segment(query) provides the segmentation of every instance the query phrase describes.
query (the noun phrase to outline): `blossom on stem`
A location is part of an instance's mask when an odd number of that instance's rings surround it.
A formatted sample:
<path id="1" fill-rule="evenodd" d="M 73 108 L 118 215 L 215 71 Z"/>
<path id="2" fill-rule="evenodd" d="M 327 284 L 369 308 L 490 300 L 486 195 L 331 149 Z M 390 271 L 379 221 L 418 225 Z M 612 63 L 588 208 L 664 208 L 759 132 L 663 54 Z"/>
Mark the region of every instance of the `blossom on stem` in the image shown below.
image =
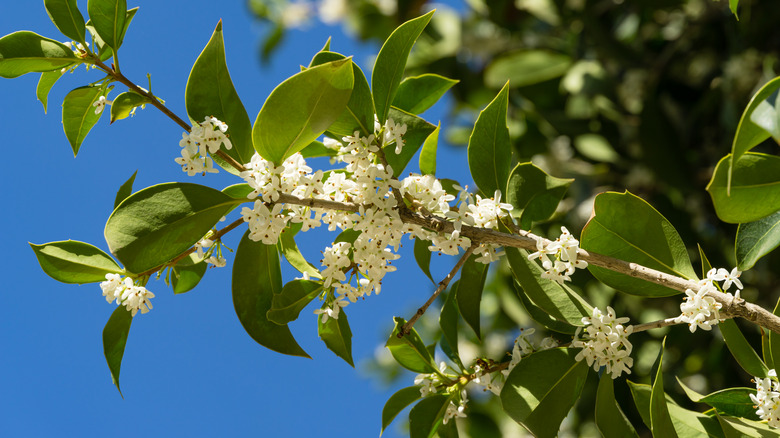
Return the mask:
<path id="1" fill-rule="evenodd" d="M 453 401 L 450 401 L 445 412 L 443 419 L 443 424 L 447 424 L 450 419 L 457 418 L 464 418 L 467 416 L 464 412 L 466 406 L 468 402 L 467 394 L 465 390 L 462 390 L 460 396 L 460 402 L 457 406 Z"/>
<path id="2" fill-rule="evenodd" d="M 107 103 L 108 104 L 112 104 L 113 102 L 109 100 L 107 100 L 105 96 L 101 95 L 98 99 L 98 100 L 93 103 L 93 107 L 95 107 L 95 113 L 96 115 L 102 113 Z"/>
<path id="3" fill-rule="evenodd" d="M 599 308 L 594 308 L 591 317 L 583 317 L 582 322 L 587 326 L 583 329 L 587 335 L 580 339 L 579 335 L 582 329 L 578 328 L 571 345 L 576 348 L 582 348 L 575 358 L 577 361 L 584 360 L 597 371 L 601 366 L 606 366 L 606 371 L 614 379 L 618 377 L 624 372 L 630 375 L 634 359 L 630 357 L 632 346 L 627 337 L 633 332 L 633 326 L 622 326 L 630 319 L 625 317 L 616 318 L 614 310 L 608 306 L 606 315 Z"/>
<path id="4" fill-rule="evenodd" d="M 763 378 L 755 377 L 754 379 L 756 386 L 756 395 L 750 394 L 749 395 L 756 409 L 756 413 L 762 420 L 766 420 L 771 427 L 780 428 L 780 383 L 778 380 L 776 370 L 772 369 L 768 371 L 768 377 Z"/>
<path id="5" fill-rule="evenodd" d="M 545 272 L 541 274 L 542 278 L 558 282 L 560 284 L 571 280 L 570 276 L 578 269 L 583 269 L 588 266 L 587 262 L 578 259 L 579 247 L 579 241 L 573 237 L 565 227 L 561 227 L 562 234 L 553 242 L 546 243 L 542 238 L 535 236 L 537 251 L 528 255 L 528 260 L 541 259 Z M 554 256 L 552 259 L 547 256 Z"/>
<path id="6" fill-rule="evenodd" d="M 155 295 L 142 286 L 136 286 L 131 278 L 125 277 L 123 280 L 120 274 L 109 273 L 105 275 L 106 281 L 99 283 L 104 295 L 109 303 L 115 300 L 117 305 L 124 305 L 126 310 L 130 311 L 133 317 L 140 310 L 143 315 L 153 308 L 150 300 Z"/>
<path id="7" fill-rule="evenodd" d="M 716 301 L 714 297 L 710 296 L 709 292 L 717 290 L 712 281 L 708 277 L 695 293 L 692 289 L 686 289 L 685 293 L 686 297 L 680 305 L 681 315 L 675 318 L 675 322 L 680 323 L 684 322 L 689 324 L 689 329 L 692 334 L 698 328 L 708 331 L 720 321 L 719 309 L 722 308 L 722 304 Z"/>

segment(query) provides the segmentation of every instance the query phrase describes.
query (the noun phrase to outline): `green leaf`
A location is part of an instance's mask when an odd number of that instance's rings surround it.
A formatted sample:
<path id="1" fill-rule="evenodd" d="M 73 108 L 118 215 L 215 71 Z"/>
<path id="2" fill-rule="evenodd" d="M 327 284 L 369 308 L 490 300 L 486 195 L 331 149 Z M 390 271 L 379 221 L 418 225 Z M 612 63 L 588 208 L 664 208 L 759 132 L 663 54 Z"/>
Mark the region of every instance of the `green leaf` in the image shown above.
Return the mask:
<path id="1" fill-rule="evenodd" d="M 420 170 L 423 175 L 435 175 L 436 171 L 436 160 L 438 140 L 441 123 L 439 123 L 435 130 L 428 136 L 423 144 L 419 159 L 419 164 Z"/>
<path id="2" fill-rule="evenodd" d="M 62 122 L 66 136 L 70 143 L 75 157 L 77 154 L 83 141 L 88 133 L 101 117 L 102 113 L 98 114 L 95 113 L 96 108 L 93 104 L 98 101 L 99 97 L 105 95 L 105 90 L 100 87 L 84 86 L 75 89 L 68 93 L 63 102 Z"/>
<path id="3" fill-rule="evenodd" d="M 519 87 L 532 85 L 562 76 L 567 72 L 572 62 L 570 58 L 566 55 L 545 50 L 525 50 L 515 52 L 496 58 L 487 68 L 485 72 L 485 85 L 491 88 L 501 87 L 508 80 L 513 87 Z"/>
<path id="4" fill-rule="evenodd" d="M 282 278 L 278 255 L 275 246 L 267 245 L 249 240 L 247 231 L 242 238 L 236 251 L 233 268 L 232 287 L 233 303 L 239 320 L 246 331 L 257 343 L 271 350 L 281 353 L 296 356 L 311 358 L 297 343 L 287 325 L 280 325 L 268 320 L 266 314 L 271 308 L 273 297 L 282 291 Z"/>
<path id="5" fill-rule="evenodd" d="M 354 81 L 351 59 L 345 59 L 307 69 L 287 79 L 274 89 L 259 112 L 252 131 L 254 147 L 261 157 L 280 165 L 284 159 L 301 150 L 318 137 L 341 115 L 350 99 Z"/>
<path id="6" fill-rule="evenodd" d="M 607 192 L 598 195 L 595 200 L 594 215 L 583 229 L 581 236 L 581 247 L 587 250 L 641 265 L 683 278 L 693 280 L 697 279 L 685 246 L 679 235 L 670 222 L 645 201 L 629 192 L 621 193 Z M 588 268 L 595 277 L 609 286 L 632 295 L 659 297 L 679 294 L 679 291 L 595 266 L 590 264 Z"/>
<path id="7" fill-rule="evenodd" d="M 426 140 L 436 128 L 436 127 L 423 119 L 414 115 L 404 112 L 395 108 L 390 108 L 389 116 L 398 124 L 407 124 L 407 130 L 404 139 L 405 143 L 400 154 L 395 154 L 396 145 L 392 144 L 384 147 L 383 150 L 388 163 L 393 169 L 394 177 L 399 178 L 404 172 L 405 168 Z"/>
<path id="8" fill-rule="evenodd" d="M 459 359 L 453 361 L 461 366 L 458 351 L 458 328 L 459 312 L 457 300 L 456 299 L 459 280 L 451 286 L 450 291 L 446 297 L 439 316 L 439 325 L 441 329 L 443 338 L 453 356 Z"/>
<path id="9" fill-rule="evenodd" d="M 605 373 L 600 378 L 596 396 L 595 411 L 595 418 L 596 424 L 599 430 L 604 437 L 639 437 L 633 426 L 626 417 L 617 402 L 614 395 L 614 386 L 613 379 Z"/>
<path id="10" fill-rule="evenodd" d="M 268 320 L 280 325 L 284 325 L 297 319 L 301 311 L 322 292 L 323 288 L 322 284 L 318 282 L 306 280 L 293 280 L 284 285 L 281 291 L 273 296 L 270 309 L 267 313 Z"/>
<path id="11" fill-rule="evenodd" d="M 769 347 L 770 356 L 771 360 L 766 363 L 770 369 L 774 369 L 776 370 L 780 369 L 780 335 L 772 331 L 767 330 L 767 340 Z M 773 311 L 773 315 L 780 316 L 780 298 L 778 301 Z"/>
<path id="12" fill-rule="evenodd" d="M 743 113 L 739 122 L 732 146 L 732 158 L 727 164 L 729 169 L 726 173 L 727 187 L 731 186 L 732 177 L 734 164 L 738 162 L 742 156 L 754 147 L 768 138 L 771 135 L 766 131 L 754 123 L 751 119 L 753 114 L 760 104 L 764 102 L 780 88 L 780 77 L 776 77 L 765 84 L 751 99 Z"/>
<path id="13" fill-rule="evenodd" d="M 18 31 L 0 38 L 0 77 L 13 78 L 32 72 L 44 72 L 58 70 L 83 61 L 76 57 L 71 49 L 59 42 L 28 31 Z"/>
<path id="14" fill-rule="evenodd" d="M 402 79 L 408 57 L 415 42 L 429 22 L 434 12 L 433 10 L 423 16 L 407 21 L 394 30 L 384 43 L 377 57 L 373 68 L 371 85 L 378 121 L 383 126 L 388 117 L 390 108 Z"/>
<path id="15" fill-rule="evenodd" d="M 407 322 L 402 318 L 398 317 L 394 317 L 395 327 L 386 344 L 386 346 L 398 363 L 409 370 L 419 373 L 432 373 L 437 369 L 430 353 L 414 328 L 411 329 L 410 333 L 400 338 L 397 336 L 401 328 Z"/>
<path id="16" fill-rule="evenodd" d="M 737 264 L 737 268 L 742 271 L 752 268 L 759 259 L 772 251 L 780 245 L 780 210 L 758 221 L 740 224 L 737 230 L 735 248 Z"/>
<path id="17" fill-rule="evenodd" d="M 217 190 L 204 186 L 188 183 L 164 183 L 141 190 L 126 198 L 114 211 L 108 220 L 104 232 L 109 248 L 131 273 L 141 273 L 164 264 L 196 244 L 234 205 L 241 202 Z"/>
<path id="18" fill-rule="evenodd" d="M 711 393 L 705 396 L 694 391 L 688 387 L 678 378 L 677 379 L 679 384 L 691 400 L 698 403 L 704 403 L 716 409 L 719 415 L 729 415 L 753 419 L 757 421 L 759 419 L 755 412 L 752 401 L 748 395 L 755 394 L 756 390 L 748 388 L 729 388 Z"/>
<path id="19" fill-rule="evenodd" d="M 748 374 L 759 378 L 763 378 L 767 377 L 768 369 L 759 356 L 748 342 L 736 324 L 732 319 L 728 319 L 719 323 L 718 326 L 729 350 L 740 365 Z"/>
<path id="20" fill-rule="evenodd" d="M 688 438 L 704 436 L 713 437 L 724 437 L 723 433 L 716 419 L 703 414 L 685 409 L 679 406 L 667 395 L 666 398 L 667 407 L 675 429 L 677 436 Z M 650 402 L 652 389 L 649 385 L 639 384 L 627 381 L 631 390 L 634 401 L 641 416 L 646 425 L 650 426 Z"/>
<path id="21" fill-rule="evenodd" d="M 127 20 L 127 7 L 126 0 L 88 0 L 88 12 L 90 20 L 96 31 L 106 45 L 116 52 L 121 45 L 125 29 L 125 25 Z"/>
<path id="22" fill-rule="evenodd" d="M 356 63 L 352 63 L 354 82 L 352 93 L 347 104 L 346 108 L 327 130 L 329 135 L 338 139 L 345 136 L 352 136 L 356 130 L 363 136 L 368 136 L 374 133 L 374 104 L 369 85 L 363 72 Z M 344 55 L 334 52 L 320 51 L 312 60 L 310 67 L 321 65 L 325 63 L 345 59 Z"/>
<path id="23" fill-rule="evenodd" d="M 42 73 L 36 88 L 36 95 L 38 99 L 43 105 L 45 113 L 47 110 L 48 95 L 52 87 L 63 74 L 62 70 L 56 70 Z"/>
<path id="24" fill-rule="evenodd" d="M 198 285 L 205 273 L 207 268 L 207 263 L 199 258 L 194 253 L 189 255 L 179 262 L 172 268 L 171 279 L 171 284 L 174 294 L 178 294 L 185 293 L 193 289 Z"/>
<path id="25" fill-rule="evenodd" d="M 500 396 L 504 411 L 515 421 L 521 424 L 537 436 L 556 436 L 563 420 L 579 398 L 587 376 L 588 366 L 584 361 L 576 361 L 575 357 L 578 352 L 574 349 L 556 348 L 536 352 L 524 358 L 508 375 Z"/>
<path id="26" fill-rule="evenodd" d="M 544 270 L 537 262 L 528 260 L 528 251 L 506 247 L 505 251 L 514 277 L 527 297 L 538 307 L 557 320 L 576 326 L 582 326 L 582 317 L 592 315 L 592 306 L 569 287 L 540 277 Z"/>
<path id="27" fill-rule="evenodd" d="M 393 394 L 388 400 L 384 406 L 382 413 L 382 424 L 381 433 L 385 430 L 399 413 L 408 406 L 421 398 L 420 387 L 416 386 L 410 386 L 402 389 Z"/>
<path id="28" fill-rule="evenodd" d="M 111 104 L 110 117 L 110 123 L 129 117 L 134 109 L 137 107 L 150 103 L 149 99 L 132 91 L 128 91 L 120 94 L 113 99 L 113 103 Z"/>
<path id="29" fill-rule="evenodd" d="M 131 177 L 120 186 L 115 197 L 114 208 L 115 210 L 122 201 L 131 195 L 133 187 L 133 184 L 137 174 L 137 169 Z"/>
<path id="30" fill-rule="evenodd" d="M 458 309 L 466 322 L 474 331 L 478 338 L 481 338 L 480 325 L 480 305 L 485 282 L 488 270 L 488 265 L 476 261 L 477 256 L 471 255 L 462 266 L 460 280 L 456 294 L 457 298 Z"/>
<path id="31" fill-rule="evenodd" d="M 53 242 L 37 245 L 29 243 L 35 254 L 41 267 L 47 275 L 61 282 L 66 283 L 84 284 L 105 281 L 107 273 L 121 273 L 122 269 L 110 256 L 95 246 L 83 242 L 70 240 Z"/>
<path id="32" fill-rule="evenodd" d="M 435 74 L 427 73 L 425 74 L 406 78 L 400 84 L 393 100 L 392 105 L 398 108 L 413 114 L 421 114 L 432 106 L 453 86 L 460 81 L 451 79 Z"/>
<path id="33" fill-rule="evenodd" d="M 328 348 L 354 368 L 354 364 L 352 354 L 352 333 L 350 329 L 346 314 L 342 308 L 339 313 L 338 319 L 330 318 L 324 323 L 322 323 L 322 315 L 319 315 L 318 322 L 318 332 L 319 336 Z"/>
<path id="34" fill-rule="evenodd" d="M 613 163 L 617 162 L 620 157 L 619 156 L 612 147 L 607 139 L 600 135 L 590 133 L 577 136 L 574 140 L 575 149 L 582 155 L 591 160 L 599 162 Z"/>
<path id="35" fill-rule="evenodd" d="M 85 22 L 83 16 L 78 9 L 76 0 L 44 0 L 44 5 L 50 18 L 57 28 L 67 37 L 75 41 L 86 45 L 85 32 Z"/>
<path id="36" fill-rule="evenodd" d="M 780 137 L 780 124 L 778 118 L 780 115 L 777 110 L 779 101 L 778 98 L 779 94 L 776 93 L 771 96 L 759 104 L 750 116 L 750 120 L 755 124 L 767 132 L 777 141 Z"/>
<path id="37" fill-rule="evenodd" d="M 493 196 L 496 190 L 504 190 L 508 181 L 511 163 L 511 144 L 506 121 L 508 102 L 508 84 L 506 84 L 494 99 L 480 114 L 474 126 L 468 145 L 468 162 L 471 175 L 482 193 L 488 197 Z"/>
<path id="38" fill-rule="evenodd" d="M 430 269 L 431 253 L 428 248 L 433 242 L 417 239 L 415 239 L 414 246 L 414 256 L 417 263 L 420 268 L 423 272 L 431 281 L 435 285 L 436 283 L 431 274 Z"/>
<path id="39" fill-rule="evenodd" d="M 241 200 L 247 202 L 250 200 L 246 198 L 253 190 L 248 184 L 244 183 L 239 183 L 224 188 L 222 191 L 225 194 L 237 200 Z"/>
<path id="40" fill-rule="evenodd" d="M 546 328 L 553 331 L 573 335 L 576 331 L 576 327 L 568 323 L 560 321 L 554 318 L 533 303 L 531 301 L 520 286 L 514 281 L 514 286 L 516 295 L 520 300 L 523 307 L 528 315 L 535 321 Z"/>
<path id="41" fill-rule="evenodd" d="M 737 11 L 739 0 L 729 0 L 729 7 L 731 11 L 735 16 L 737 19 L 738 21 L 739 19 L 737 12 Z"/>
<path id="42" fill-rule="evenodd" d="M 777 438 L 777 429 L 771 428 L 767 423 L 741 418 L 717 416 L 726 438 Z"/>
<path id="43" fill-rule="evenodd" d="M 654 368 L 656 369 L 655 376 L 653 381 L 650 399 L 650 425 L 653 435 L 657 437 L 678 437 L 668 409 L 663 384 L 663 376 L 662 372 L 663 364 L 663 354 L 665 346 L 665 339 L 664 337 Z"/>
<path id="44" fill-rule="evenodd" d="M 780 161 L 780 157 L 764 154 L 750 152 L 742 156 L 733 166 L 730 195 L 728 189 L 727 173 L 731 155 L 728 155 L 720 160 L 707 187 L 715 208 L 716 213 L 722 221 L 730 223 L 744 223 L 756 221 L 772 214 L 780 209 Z"/>
<path id="45" fill-rule="evenodd" d="M 288 229 L 280 235 L 279 248 L 281 253 L 290 264 L 301 273 L 308 273 L 313 278 L 322 278 L 318 269 L 308 262 L 300 251 L 294 239 L 295 234 Z"/>
<path id="46" fill-rule="evenodd" d="M 412 408 L 409 415 L 410 423 L 410 438 L 432 438 L 442 424 L 443 417 L 450 402 L 450 397 L 443 395 L 432 395 L 424 398 Z"/>
<path id="47" fill-rule="evenodd" d="M 103 40 L 97 32 L 94 25 L 92 24 L 92 20 L 88 20 L 86 24 L 86 29 L 90 31 L 93 39 L 94 45 L 93 51 L 97 52 L 99 58 L 102 61 L 109 59 L 113 54 L 111 49 Z M 120 41 L 120 45 L 135 15 L 139 8 L 136 7 L 131 9 L 127 10 L 125 22 Z"/>
<path id="48" fill-rule="evenodd" d="M 122 305 L 115 309 L 104 328 L 103 333 L 103 343 L 104 353 L 111 375 L 113 382 L 121 394 L 121 389 L 119 383 L 121 364 L 129 333 L 130 328 L 133 318 L 130 312 L 126 310 Z"/>
<path id="49" fill-rule="evenodd" d="M 556 178 L 549 175 L 541 169 L 529 162 L 518 164 L 510 173 L 507 185 L 506 202 L 513 206 L 512 215 L 520 219 L 521 228 L 530 230 L 532 223 L 549 219 L 552 215 L 571 184 L 575 180 Z"/>
<path id="50" fill-rule="evenodd" d="M 228 125 L 228 134 L 233 147 L 229 150 L 222 148 L 221 150 L 241 164 L 249 163 L 255 151 L 252 143 L 251 122 L 231 79 L 226 63 L 222 26 L 221 20 L 217 25 L 209 41 L 195 62 L 188 78 L 185 94 L 185 101 L 188 115 L 191 120 L 200 123 L 204 122 L 205 117 L 215 117 Z M 213 156 L 214 160 L 227 171 L 236 174 L 240 172 L 218 156 Z"/>
<path id="51" fill-rule="evenodd" d="M 337 151 L 333 149 L 327 147 L 321 142 L 317 141 L 313 141 L 303 149 L 300 151 L 301 155 L 305 158 L 324 157 L 334 157 L 337 155 Z"/>

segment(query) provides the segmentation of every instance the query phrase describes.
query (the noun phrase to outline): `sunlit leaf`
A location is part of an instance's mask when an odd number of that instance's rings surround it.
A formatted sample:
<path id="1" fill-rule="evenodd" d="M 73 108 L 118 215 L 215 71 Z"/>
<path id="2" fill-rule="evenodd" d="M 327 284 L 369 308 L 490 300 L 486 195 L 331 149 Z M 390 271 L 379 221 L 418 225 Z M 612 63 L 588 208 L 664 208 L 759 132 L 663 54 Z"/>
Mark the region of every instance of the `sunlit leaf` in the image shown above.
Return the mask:
<path id="1" fill-rule="evenodd" d="M 451 79 L 435 74 L 427 73 L 417 76 L 409 77 L 403 80 L 399 86 L 393 101 L 392 105 L 398 108 L 413 114 L 419 114 L 425 111 L 435 104 L 450 88 L 460 81 Z"/>
<path id="2" fill-rule="evenodd" d="M 81 145 L 88 133 L 101 117 L 102 113 L 97 114 L 95 104 L 101 96 L 105 96 L 105 91 L 100 87 L 85 86 L 77 88 L 68 93 L 63 102 L 63 107 L 62 120 L 65 133 L 75 156 L 77 155 Z"/>
<path id="3" fill-rule="evenodd" d="M 745 154 L 733 164 L 730 193 L 728 189 L 728 168 L 732 157 L 728 155 L 720 160 L 707 187 L 717 214 L 722 221 L 730 223 L 740 223 L 753 222 L 768 216 L 780 210 L 780 157 L 764 154 L 750 152 Z"/>
<path id="4" fill-rule="evenodd" d="M 45 273 L 56 280 L 66 283 L 73 283 L 80 284 L 106 281 L 105 274 L 122 272 L 122 268 L 107 254 L 95 246 L 82 242 L 69 240 L 67 241 L 51 242 L 39 245 L 30 244 L 36 256 L 41 267 Z"/>
<path id="5" fill-rule="evenodd" d="M 474 126 L 468 145 L 468 162 L 471 175 L 482 193 L 488 197 L 493 197 L 495 190 L 505 190 L 511 167 L 511 145 L 506 121 L 508 102 L 508 83 L 501 90 L 495 98 L 480 114 Z"/>
<path id="6" fill-rule="evenodd" d="M 400 412 L 408 406 L 421 398 L 420 387 L 418 386 L 410 386 L 402 389 L 393 394 L 388 400 L 385 405 L 382 412 L 382 426 L 381 431 L 383 432 Z"/>
<path id="7" fill-rule="evenodd" d="M 552 215 L 571 184 L 575 180 L 555 178 L 549 175 L 541 169 L 531 163 L 520 163 L 510 172 L 506 194 L 506 202 L 514 207 L 510 214 L 521 219 L 521 228 L 530 229 L 533 222 L 547 220 Z"/>
<path id="8" fill-rule="evenodd" d="M 32 72 L 44 72 L 62 69 L 82 61 L 74 55 L 73 51 L 62 43 L 28 31 L 18 31 L 0 38 L 0 77 L 13 78 Z"/>
<path id="9" fill-rule="evenodd" d="M 304 308 L 321 293 L 323 288 L 321 283 L 307 280 L 292 280 L 284 285 L 281 291 L 273 296 L 271 307 L 267 314 L 268 319 L 273 322 L 282 325 L 286 324 L 297 319 L 302 309 Z"/>
<path id="10" fill-rule="evenodd" d="M 111 375 L 113 382 L 121 394 L 121 389 L 119 383 L 121 364 L 129 333 L 130 328 L 133 318 L 130 312 L 123 306 L 118 306 L 114 311 L 105 326 L 102 334 L 104 353 Z"/>
<path id="11" fill-rule="evenodd" d="M 38 99 L 43 105 L 45 113 L 47 111 L 48 95 L 52 87 L 63 74 L 61 70 L 42 72 L 36 88 L 36 95 Z"/>
<path id="12" fill-rule="evenodd" d="M 639 437 L 633 426 L 626 417 L 615 398 L 614 391 L 614 381 L 610 376 L 605 373 L 600 377 L 596 396 L 595 411 L 595 419 L 597 427 L 604 437 Z"/>
<path id="13" fill-rule="evenodd" d="M 88 12 L 90 20 L 96 31 L 106 45 L 115 51 L 118 50 L 122 42 L 127 18 L 127 7 L 126 0 L 88 0 Z"/>
<path id="14" fill-rule="evenodd" d="M 414 328 L 411 329 L 410 333 L 400 337 L 397 336 L 403 325 L 407 322 L 402 318 L 394 317 L 395 327 L 386 344 L 386 346 L 399 364 L 408 369 L 420 373 L 432 373 L 436 368 L 433 358 L 423 342 Z"/>
<path id="15" fill-rule="evenodd" d="M 729 350 L 740 365 L 746 372 L 752 376 L 763 378 L 767 376 L 768 369 L 759 356 L 743 335 L 736 324 L 732 319 L 728 319 L 718 324 L 718 326 Z"/>
<path id="16" fill-rule="evenodd" d="M 76 0 L 44 0 L 44 5 L 50 18 L 57 28 L 66 36 L 79 43 L 86 44 L 85 35 L 85 21 L 82 15 L 78 9 Z"/>
<path id="17" fill-rule="evenodd" d="M 339 312 L 338 319 L 330 318 L 323 323 L 321 314 L 318 319 L 318 332 L 319 336 L 325 344 L 327 348 L 343 359 L 354 368 L 354 362 L 352 356 L 352 344 L 351 342 L 352 334 L 344 308 Z"/>
<path id="18" fill-rule="evenodd" d="M 476 261 L 477 256 L 472 255 L 463 265 L 461 271 L 461 275 L 457 291 L 457 300 L 458 308 L 465 321 L 474 331 L 478 338 L 481 337 L 480 324 L 480 306 L 487 273 L 487 265 Z"/>

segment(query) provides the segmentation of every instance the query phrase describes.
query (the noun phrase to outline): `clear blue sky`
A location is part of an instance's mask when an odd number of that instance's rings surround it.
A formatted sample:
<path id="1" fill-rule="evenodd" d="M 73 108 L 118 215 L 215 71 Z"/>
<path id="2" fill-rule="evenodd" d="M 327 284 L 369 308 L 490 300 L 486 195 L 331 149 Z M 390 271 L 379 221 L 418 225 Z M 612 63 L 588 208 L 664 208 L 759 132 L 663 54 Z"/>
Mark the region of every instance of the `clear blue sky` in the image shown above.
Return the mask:
<path id="1" fill-rule="evenodd" d="M 2 189 L 3 221 L 9 261 L 4 263 L 3 314 L 0 323 L 0 437 L 97 436 L 270 436 L 367 437 L 379 435 L 381 408 L 395 389 L 412 384 L 412 373 L 389 389 L 370 376 L 365 364 L 383 344 L 391 328 L 393 315 L 409 317 L 433 290 L 430 283 L 417 270 L 408 244 L 397 273 L 388 275 L 381 295 L 349 306 L 356 370 L 326 349 L 316 335 L 316 321 L 310 305 L 291 329 L 314 360 L 283 356 L 258 346 L 243 330 L 234 313 L 230 289 L 231 267 L 210 270 L 198 289 L 175 297 L 162 281 L 151 281 L 147 287 L 156 294 L 153 311 L 134 320 L 122 366 L 123 401 L 114 387 L 103 356 L 101 332 L 114 307 L 105 302 L 97 285 L 64 285 L 49 278 L 41 271 L 27 242 L 39 243 L 69 239 L 90 242 L 106 250 L 103 229 L 118 187 L 137 169 L 136 189 L 167 181 L 189 181 L 220 188 L 238 181 L 223 171 L 218 175 L 188 178 L 173 161 L 179 152 L 180 128 L 151 107 L 109 127 L 107 114 L 90 133 L 75 160 L 62 130 L 60 102 L 68 90 L 101 78 L 96 70 L 87 74 L 83 68 L 57 82 L 51 94 L 48 115 L 34 97 L 38 74 L 0 80 L 0 118 L 4 121 Z M 358 47 L 336 27 L 313 26 L 306 32 L 292 33 L 265 69 L 257 57 L 260 37 L 265 31 L 250 15 L 243 1 L 168 1 L 134 0 L 128 6 L 140 6 L 120 54 L 124 74 L 144 86 L 147 71 L 152 74 L 154 91 L 179 115 L 184 116 L 184 88 L 192 64 L 208 40 L 219 19 L 223 19 L 228 62 L 232 77 L 252 120 L 274 86 L 300 69 L 332 34 L 334 50 L 353 55 L 366 70 L 369 58 L 379 47 Z M 0 35 L 26 29 L 64 41 L 47 16 L 42 1 L 4 1 L 0 15 Z M 463 150 L 440 149 L 442 177 L 462 179 L 467 172 Z M 303 247 L 315 261 L 325 239 L 318 239 L 317 245 Z M 435 125 L 442 113 L 441 107 L 425 115 Z M 396 423 L 383 436 L 403 435 Z M 235 249 L 241 230 L 225 240 Z M 434 269 L 440 277 L 446 270 L 446 262 Z M 285 281 L 297 275 L 286 269 Z M 86 16 L 86 0 L 78 3 Z M 113 95 L 124 90 L 119 84 Z"/>

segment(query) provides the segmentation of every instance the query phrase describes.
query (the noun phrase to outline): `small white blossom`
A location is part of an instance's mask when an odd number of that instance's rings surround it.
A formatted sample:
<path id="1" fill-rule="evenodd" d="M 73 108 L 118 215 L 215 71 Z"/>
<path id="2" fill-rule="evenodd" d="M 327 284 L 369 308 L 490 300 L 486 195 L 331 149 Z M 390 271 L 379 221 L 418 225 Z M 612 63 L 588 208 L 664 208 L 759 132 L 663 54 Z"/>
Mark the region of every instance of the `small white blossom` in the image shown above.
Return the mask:
<path id="1" fill-rule="evenodd" d="M 762 420 L 766 420 L 771 427 L 780 428 L 780 383 L 777 378 L 777 372 L 772 368 L 768 373 L 768 377 L 764 378 L 755 377 L 756 389 L 756 395 L 748 394 L 753 402 L 756 409 L 756 413 Z"/>
<path id="2" fill-rule="evenodd" d="M 321 323 L 326 323 L 329 318 L 337 320 L 341 309 L 349 304 L 349 302 L 344 300 L 343 297 L 338 297 L 328 306 L 318 309 L 314 310 L 314 314 L 321 315 Z"/>
<path id="3" fill-rule="evenodd" d="M 98 99 L 98 100 L 93 103 L 93 107 L 95 107 L 95 113 L 96 115 L 102 113 L 107 103 L 108 104 L 112 104 L 113 102 L 109 100 L 106 99 L 106 97 L 101 95 Z"/>
<path id="4" fill-rule="evenodd" d="M 696 292 L 690 289 L 685 290 L 686 297 L 680 305 L 681 315 L 674 319 L 677 323 L 681 322 L 688 323 L 690 332 L 693 333 L 699 328 L 709 331 L 714 325 L 718 324 L 720 318 L 718 310 L 723 306 L 707 293 L 717 290 L 711 280 L 707 279 L 699 288 Z"/>
<path id="5" fill-rule="evenodd" d="M 131 278 L 127 277 L 122 279 L 121 275 L 108 273 L 106 276 L 106 281 L 99 283 L 104 295 L 108 302 L 116 301 L 117 305 L 124 305 L 134 318 L 139 309 L 143 315 L 153 308 L 150 300 L 155 295 L 142 286 L 136 286 Z"/>
<path id="6" fill-rule="evenodd" d="M 579 335 L 581 330 L 579 327 L 571 344 L 574 348 L 582 348 L 575 358 L 577 361 L 584 360 L 597 371 L 603 365 L 614 380 L 624 372 L 630 374 L 634 359 L 630 357 L 632 346 L 627 337 L 633 332 L 633 326 L 623 327 L 629 319 L 624 317 L 616 318 L 614 311 L 611 307 L 607 307 L 607 314 L 602 313 L 598 308 L 594 308 L 591 317 L 583 317 L 582 322 L 587 326 L 583 329 L 587 336 L 580 339 Z"/>
<path id="7" fill-rule="evenodd" d="M 570 276 L 578 269 L 583 269 L 588 266 L 587 262 L 578 259 L 579 247 L 579 241 L 573 237 L 565 227 L 561 227 L 562 234 L 555 241 L 547 243 L 542 238 L 535 236 L 537 251 L 528 255 L 528 260 L 541 259 L 545 272 L 541 274 L 542 278 L 558 282 L 560 284 L 571 280 Z M 547 256 L 553 256 L 552 259 Z"/>
<path id="8" fill-rule="evenodd" d="M 443 418 L 443 424 L 447 424 L 450 419 L 457 418 L 464 418 L 467 416 L 464 412 L 466 406 L 468 402 L 467 395 L 465 389 L 461 393 L 461 400 L 459 405 L 455 405 L 452 401 L 450 401 Z"/>

